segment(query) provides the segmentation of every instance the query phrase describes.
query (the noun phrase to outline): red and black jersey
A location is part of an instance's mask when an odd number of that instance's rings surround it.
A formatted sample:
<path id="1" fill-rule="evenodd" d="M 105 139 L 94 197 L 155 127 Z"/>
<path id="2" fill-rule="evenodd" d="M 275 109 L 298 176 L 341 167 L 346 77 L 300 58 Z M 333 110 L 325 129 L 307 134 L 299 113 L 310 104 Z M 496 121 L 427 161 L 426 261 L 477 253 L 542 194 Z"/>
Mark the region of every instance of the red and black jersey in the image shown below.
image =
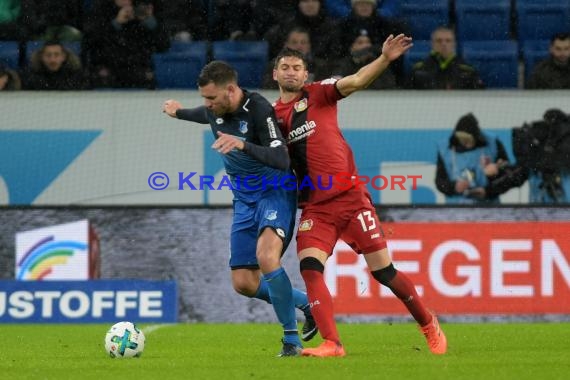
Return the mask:
<path id="1" fill-rule="evenodd" d="M 348 189 L 338 187 L 333 183 L 335 174 L 358 175 L 352 151 L 341 133 L 337 118 L 337 102 L 344 97 L 337 91 L 335 78 L 326 80 L 305 85 L 300 96 L 289 103 L 283 103 L 280 98 L 274 105 L 278 124 L 287 143 L 292 160 L 292 166 L 296 174 L 300 191 L 299 196 L 299 204 L 302 208 L 305 204 L 320 202 L 331 198 Z M 312 187 L 306 182 L 310 180 Z"/>

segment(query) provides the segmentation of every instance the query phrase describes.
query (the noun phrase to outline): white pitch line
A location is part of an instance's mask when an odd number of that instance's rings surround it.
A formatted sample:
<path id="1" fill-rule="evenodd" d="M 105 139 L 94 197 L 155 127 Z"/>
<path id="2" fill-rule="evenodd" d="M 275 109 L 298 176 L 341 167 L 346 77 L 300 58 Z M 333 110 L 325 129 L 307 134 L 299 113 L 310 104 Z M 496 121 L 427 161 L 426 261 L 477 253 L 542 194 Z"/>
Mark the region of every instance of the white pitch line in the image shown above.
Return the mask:
<path id="1" fill-rule="evenodd" d="M 153 324 L 155 325 L 150 325 L 143 328 L 142 329 L 143 333 L 146 335 L 147 335 L 157 330 L 165 327 L 174 326 L 174 324 Z"/>

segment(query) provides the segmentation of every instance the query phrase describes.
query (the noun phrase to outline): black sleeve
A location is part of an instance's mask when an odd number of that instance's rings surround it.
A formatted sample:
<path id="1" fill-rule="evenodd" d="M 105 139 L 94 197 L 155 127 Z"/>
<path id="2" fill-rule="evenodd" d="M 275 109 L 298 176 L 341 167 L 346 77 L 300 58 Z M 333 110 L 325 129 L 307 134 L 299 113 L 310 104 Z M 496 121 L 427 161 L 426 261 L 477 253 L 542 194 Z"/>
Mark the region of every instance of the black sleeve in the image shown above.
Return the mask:
<path id="1" fill-rule="evenodd" d="M 281 170 L 285 170 L 289 168 L 290 164 L 290 160 L 287 148 L 283 145 L 276 147 L 269 147 L 257 145 L 249 142 L 245 142 L 244 152 L 253 157 L 264 164 Z"/>
<path id="2" fill-rule="evenodd" d="M 244 151 L 248 154 L 266 165 L 282 170 L 287 169 L 290 164 L 290 160 L 285 142 L 277 123 L 274 110 L 270 103 L 264 98 L 257 94 L 252 94 L 250 98 L 252 103 L 249 108 L 251 113 L 256 133 L 256 138 L 259 142 L 259 145 L 248 142 L 246 142 Z"/>
<path id="3" fill-rule="evenodd" d="M 196 108 L 188 109 L 180 109 L 176 111 L 176 116 L 178 119 L 195 122 L 201 124 L 209 124 L 208 120 L 205 106 L 201 106 Z"/>
<path id="4" fill-rule="evenodd" d="M 455 187 L 455 182 L 450 180 L 442 158 L 438 153 L 437 162 L 436 177 L 435 181 L 437 189 L 444 194 L 450 196 L 456 194 Z"/>
<path id="5" fill-rule="evenodd" d="M 497 139 L 496 141 L 497 145 L 497 158 L 496 162 L 499 159 L 501 159 L 505 161 L 509 161 L 509 158 L 505 148 L 501 141 Z"/>

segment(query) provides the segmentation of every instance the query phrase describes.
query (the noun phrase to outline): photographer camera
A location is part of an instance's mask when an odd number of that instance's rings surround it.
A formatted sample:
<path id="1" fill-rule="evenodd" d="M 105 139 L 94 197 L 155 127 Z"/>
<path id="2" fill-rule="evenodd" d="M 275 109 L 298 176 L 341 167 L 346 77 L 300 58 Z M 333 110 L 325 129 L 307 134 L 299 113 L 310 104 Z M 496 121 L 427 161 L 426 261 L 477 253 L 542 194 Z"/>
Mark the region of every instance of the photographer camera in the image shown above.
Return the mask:
<path id="1" fill-rule="evenodd" d="M 438 145 L 437 167 L 435 183 L 439 191 L 446 195 L 446 203 L 475 204 L 499 203 L 499 196 L 512 188 L 520 186 L 527 180 L 527 170 L 522 166 L 509 164 L 508 156 L 503 144 L 495 137 L 481 131 L 478 121 L 473 114 L 469 113 L 460 118 L 450 138 L 443 141 Z"/>
<path id="2" fill-rule="evenodd" d="M 512 134 L 513 142 L 513 149 L 516 159 L 529 170 L 529 203 L 565 203 L 570 202 L 570 116 L 558 109 L 550 109 L 545 112 L 542 120 L 533 122 L 529 124 L 525 123 L 522 127 L 513 128 Z"/>

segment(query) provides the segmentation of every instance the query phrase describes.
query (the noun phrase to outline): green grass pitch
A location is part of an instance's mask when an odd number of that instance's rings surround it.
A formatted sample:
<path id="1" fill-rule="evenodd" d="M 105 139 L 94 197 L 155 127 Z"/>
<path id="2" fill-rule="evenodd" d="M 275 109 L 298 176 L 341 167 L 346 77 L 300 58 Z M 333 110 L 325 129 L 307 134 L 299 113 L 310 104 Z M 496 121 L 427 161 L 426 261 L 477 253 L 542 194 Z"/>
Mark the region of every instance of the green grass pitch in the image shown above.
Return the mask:
<path id="1" fill-rule="evenodd" d="M 429 353 L 423 338 L 412 323 L 378 324 L 338 324 L 348 355 L 343 358 L 310 358 L 306 357 L 278 358 L 280 330 L 277 324 L 182 324 L 157 326 L 141 325 L 146 334 L 146 348 L 141 358 L 123 359 L 111 359 L 104 351 L 104 337 L 109 325 L 0 325 L 0 379 L 129 379 L 133 380 L 156 379 L 164 380 L 177 379 L 294 379 L 410 379 L 415 380 L 456 379 L 515 380 L 570 379 L 570 323 L 442 324 L 449 341 L 448 354 L 437 357 Z M 321 341 L 319 336 L 305 346 L 315 346 Z"/>

